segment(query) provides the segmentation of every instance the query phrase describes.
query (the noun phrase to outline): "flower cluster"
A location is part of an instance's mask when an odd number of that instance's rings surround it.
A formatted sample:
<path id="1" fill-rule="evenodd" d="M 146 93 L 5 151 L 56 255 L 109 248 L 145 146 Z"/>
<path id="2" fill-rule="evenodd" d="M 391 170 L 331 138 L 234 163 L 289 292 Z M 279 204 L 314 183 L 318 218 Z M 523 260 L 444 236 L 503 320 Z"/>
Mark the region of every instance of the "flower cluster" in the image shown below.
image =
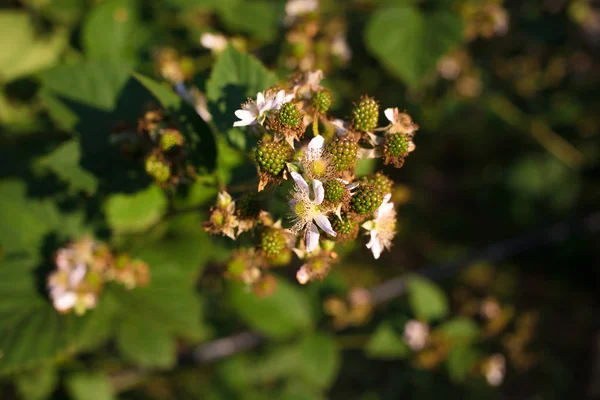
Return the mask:
<path id="1" fill-rule="evenodd" d="M 56 252 L 54 261 L 57 268 L 48 276 L 47 285 L 54 308 L 61 313 L 67 313 L 73 310 L 78 315 L 82 315 L 89 309 L 95 308 L 99 297 L 106 282 L 113 281 L 123 285 L 129 289 L 147 285 L 149 281 L 149 268 L 145 262 L 132 258 L 126 254 L 114 255 L 106 245 L 89 237 L 86 237 L 72 243 Z"/>
<path id="2" fill-rule="evenodd" d="M 281 187 L 287 189 L 288 216 L 280 215 L 288 224 L 286 229 L 255 201 L 250 206 L 247 193 L 237 202 L 226 192 L 220 193 L 217 204 L 211 211 L 204 228 L 212 234 L 220 234 L 236 240 L 241 233 L 257 228 L 261 242 L 252 250 L 245 250 L 235 256 L 228 273 L 252 286 L 262 276 L 261 271 L 270 266 L 288 264 L 291 260 L 292 252 L 303 261 L 295 276 L 301 284 L 326 276 L 339 257 L 334 249 L 337 243 L 355 240 L 362 228 L 369 237 L 367 248 L 371 250 L 375 258 L 379 258 L 383 250 L 389 249 L 396 232 L 396 212 L 391 202 L 393 182 L 382 173 L 356 177 L 357 162 L 362 158 L 382 158 L 385 164 L 402 167 L 406 158 L 415 148 L 413 137 L 418 128 L 409 115 L 394 108 L 388 108 L 383 113 L 389 123 L 379 128 L 379 103 L 371 97 L 363 96 L 355 106 L 350 121 L 336 120 L 328 115 L 333 99 L 331 93 L 321 85 L 322 74 L 320 70 L 296 75 L 285 85 L 267 89 L 245 103 L 235 114 L 240 120 L 233 123 L 235 127 L 250 127 L 251 131 L 260 135 L 254 154 L 258 170 L 259 182 L 256 197 L 264 191 L 270 193 Z M 310 135 L 311 139 L 303 143 L 303 138 Z"/>
<path id="3" fill-rule="evenodd" d="M 113 130 L 111 137 L 111 142 L 120 146 L 122 153 L 136 159 L 143 159 L 145 170 L 157 183 L 164 187 L 170 187 L 186 180 L 194 180 L 196 170 L 187 163 L 184 141 L 184 136 L 176 120 L 162 109 L 152 108 L 142 114 L 135 130 L 126 125 Z"/>

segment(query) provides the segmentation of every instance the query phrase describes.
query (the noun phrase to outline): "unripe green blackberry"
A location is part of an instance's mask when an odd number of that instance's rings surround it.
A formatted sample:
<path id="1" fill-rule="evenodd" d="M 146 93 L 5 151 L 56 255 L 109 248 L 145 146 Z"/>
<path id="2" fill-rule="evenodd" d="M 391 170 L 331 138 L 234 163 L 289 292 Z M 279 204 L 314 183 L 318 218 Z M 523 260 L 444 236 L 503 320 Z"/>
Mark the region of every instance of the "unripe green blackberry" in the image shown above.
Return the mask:
<path id="1" fill-rule="evenodd" d="M 293 129 L 297 128 L 300 124 L 302 120 L 302 116 L 296 105 L 292 102 L 288 102 L 283 104 L 277 114 L 277 120 L 286 127 Z"/>
<path id="2" fill-rule="evenodd" d="M 260 203 L 255 193 L 249 192 L 243 195 L 236 203 L 236 212 L 239 217 L 243 219 L 254 219 L 258 218 L 261 208 Z"/>
<path id="3" fill-rule="evenodd" d="M 255 152 L 255 158 L 259 165 L 261 170 L 265 171 L 272 175 L 278 175 L 283 170 L 292 150 L 285 142 L 261 142 Z"/>
<path id="4" fill-rule="evenodd" d="M 330 92 L 326 90 L 322 90 L 315 93 L 312 98 L 311 103 L 312 106 L 318 113 L 323 114 L 327 112 L 331 106 L 332 102 L 332 97 Z"/>
<path id="5" fill-rule="evenodd" d="M 409 137 L 401 133 L 387 135 L 384 147 L 384 151 L 392 157 L 405 157 L 408 153 L 409 146 L 411 141 Z"/>
<path id="6" fill-rule="evenodd" d="M 343 240 L 352 239 L 356 238 L 356 234 L 358 233 L 358 223 L 350 218 L 346 215 L 342 215 L 341 221 L 338 217 L 333 217 L 332 224 L 332 228 L 339 235 L 335 238 Z"/>
<path id="7" fill-rule="evenodd" d="M 165 129 L 160 137 L 160 147 L 162 151 L 168 151 L 183 144 L 183 138 L 181 134 L 177 131 L 173 129 Z"/>
<path id="8" fill-rule="evenodd" d="M 282 231 L 278 229 L 268 229 L 262 233 L 261 240 L 261 246 L 262 250 L 266 257 L 276 257 L 287 249 L 286 239 Z"/>
<path id="9" fill-rule="evenodd" d="M 361 99 L 358 105 L 352 110 L 353 124 L 353 128 L 358 131 L 371 131 L 377 127 L 379 115 L 379 106 L 375 99 L 365 95 Z"/>
<path id="10" fill-rule="evenodd" d="M 366 215 L 373 213 L 383 202 L 383 195 L 374 185 L 368 184 L 361 184 L 355 192 L 351 199 L 352 209 L 359 214 Z"/>
<path id="11" fill-rule="evenodd" d="M 148 156 L 145 162 L 145 169 L 148 174 L 153 177 L 156 181 L 160 183 L 164 183 L 168 181 L 171 175 L 171 171 L 170 166 L 163 161 L 159 159 L 157 155 L 153 154 Z"/>
<path id="12" fill-rule="evenodd" d="M 374 185 L 382 194 L 386 194 L 391 193 L 393 185 L 393 181 L 385 175 L 378 171 L 375 175 L 365 176 L 360 179 L 360 183 L 361 182 Z"/>
<path id="13" fill-rule="evenodd" d="M 332 141 L 328 147 L 328 151 L 332 156 L 332 161 L 337 171 L 343 171 L 351 168 L 355 165 L 358 149 L 358 145 L 356 141 L 348 135 L 338 136 Z"/>
<path id="14" fill-rule="evenodd" d="M 344 195 L 345 187 L 343 183 L 336 179 L 331 179 L 324 184 L 324 190 L 325 194 L 324 195 L 325 200 L 332 203 L 339 203 L 342 199 Z"/>
<path id="15" fill-rule="evenodd" d="M 284 249 L 283 251 L 274 256 L 267 256 L 268 260 L 271 264 L 271 266 L 285 266 L 289 264 L 292 260 L 292 251 L 288 249 Z"/>

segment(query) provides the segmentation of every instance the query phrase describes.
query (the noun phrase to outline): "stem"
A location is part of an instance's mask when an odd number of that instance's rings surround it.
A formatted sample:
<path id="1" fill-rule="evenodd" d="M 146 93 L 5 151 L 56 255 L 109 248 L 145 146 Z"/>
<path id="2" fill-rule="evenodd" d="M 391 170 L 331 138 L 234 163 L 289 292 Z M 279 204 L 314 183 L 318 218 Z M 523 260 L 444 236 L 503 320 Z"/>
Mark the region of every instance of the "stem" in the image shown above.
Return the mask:
<path id="1" fill-rule="evenodd" d="M 319 126 L 319 121 L 318 114 L 315 113 L 313 117 L 313 122 L 312 126 L 313 130 L 313 133 L 315 137 L 319 135 L 319 129 L 318 124 Z"/>

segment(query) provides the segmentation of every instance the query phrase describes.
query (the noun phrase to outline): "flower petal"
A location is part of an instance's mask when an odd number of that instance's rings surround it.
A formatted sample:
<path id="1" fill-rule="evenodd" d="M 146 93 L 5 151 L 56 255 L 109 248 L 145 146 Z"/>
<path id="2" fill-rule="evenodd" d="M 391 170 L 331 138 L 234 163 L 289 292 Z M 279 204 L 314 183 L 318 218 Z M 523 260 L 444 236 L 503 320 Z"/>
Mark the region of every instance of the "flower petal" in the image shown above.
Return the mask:
<path id="1" fill-rule="evenodd" d="M 320 150 L 324 148 L 324 140 L 323 136 L 319 135 L 317 135 L 309 142 L 308 147 L 309 150 Z"/>
<path id="2" fill-rule="evenodd" d="M 259 110 L 263 107 L 265 103 L 265 99 L 263 94 L 264 93 L 260 92 L 258 93 L 257 94 L 257 102 L 256 100 L 257 107 Z"/>
<path id="3" fill-rule="evenodd" d="M 307 193 L 308 193 L 309 189 L 309 187 L 307 183 L 302 176 L 302 175 L 297 172 L 293 171 L 290 173 L 300 191 Z"/>
<path id="4" fill-rule="evenodd" d="M 337 235 L 336 233 L 333 229 L 331 224 L 329 220 L 325 215 L 321 214 L 318 214 L 314 219 L 317 225 L 324 231 L 331 236 L 335 237 Z"/>
<path id="5" fill-rule="evenodd" d="M 86 274 L 86 266 L 84 263 L 80 263 L 76 265 L 76 266 L 71 272 L 68 279 L 69 285 L 69 286 L 73 287 L 79 285 L 79 284 L 84 278 Z"/>
<path id="6" fill-rule="evenodd" d="M 389 108 L 384 111 L 384 113 L 385 115 L 388 120 L 393 123 L 394 121 L 394 113 L 395 109 L 393 108 Z"/>
<path id="7" fill-rule="evenodd" d="M 319 205 L 323 202 L 324 198 L 324 188 L 322 182 L 316 179 L 314 179 L 312 183 L 315 196 L 315 198 L 313 202 L 315 205 Z"/>
<path id="8" fill-rule="evenodd" d="M 241 120 L 248 120 L 255 119 L 256 117 L 256 115 L 250 111 L 248 110 L 243 109 L 239 109 L 235 111 L 235 115 Z"/>
<path id="9" fill-rule="evenodd" d="M 77 299 L 75 292 L 66 292 L 59 295 L 53 299 L 53 304 L 56 310 L 61 311 L 66 311 L 74 307 Z"/>
<path id="10" fill-rule="evenodd" d="M 382 247 L 380 242 L 377 238 L 377 235 L 375 231 L 371 231 L 371 238 L 369 242 L 368 242 L 366 246 L 367 248 L 371 249 L 372 253 L 373 253 L 374 259 L 378 259 L 380 256 L 382 251 Z"/>
<path id="11" fill-rule="evenodd" d="M 319 243 L 319 239 L 320 235 L 317 228 L 314 224 L 311 223 L 309 227 L 306 231 L 305 238 L 306 246 L 306 250 L 307 252 L 311 252 L 317 248 Z"/>
<path id="12" fill-rule="evenodd" d="M 255 124 L 255 121 L 257 120 L 240 120 L 242 121 L 238 121 L 234 122 L 233 126 L 236 127 L 240 127 L 247 126 Z"/>

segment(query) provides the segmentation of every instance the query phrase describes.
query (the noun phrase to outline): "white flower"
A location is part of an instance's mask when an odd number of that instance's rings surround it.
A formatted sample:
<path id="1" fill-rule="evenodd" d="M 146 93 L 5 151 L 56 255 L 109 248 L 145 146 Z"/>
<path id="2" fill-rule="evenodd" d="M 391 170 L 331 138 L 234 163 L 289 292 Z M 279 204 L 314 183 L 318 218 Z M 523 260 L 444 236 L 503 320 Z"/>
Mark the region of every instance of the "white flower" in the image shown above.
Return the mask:
<path id="1" fill-rule="evenodd" d="M 262 124 L 264 120 L 269 112 L 279 110 L 283 104 L 287 102 L 293 98 L 293 95 L 287 95 L 283 89 L 277 92 L 271 91 L 267 91 L 266 95 L 262 92 L 257 93 L 257 97 L 256 101 L 250 100 L 246 103 L 242 105 L 242 108 L 235 111 L 235 115 L 241 120 L 234 122 L 233 126 L 236 127 L 254 125 L 258 123 Z"/>
<path id="2" fill-rule="evenodd" d="M 306 252 L 310 252 L 316 249 L 319 243 L 319 239 L 320 235 L 317 226 L 330 235 L 335 237 L 336 233 L 333 229 L 329 220 L 323 211 L 320 207 L 324 199 L 324 190 L 322 182 L 313 178 L 312 185 L 315 198 L 311 199 L 309 185 L 299 173 L 295 172 L 291 172 L 292 177 L 296 183 L 295 190 L 292 197 L 289 202 L 291 210 L 294 214 L 294 226 L 291 228 L 292 232 L 297 233 L 303 230 L 305 231 Z"/>
<path id="3" fill-rule="evenodd" d="M 493 354 L 487 361 L 484 366 L 484 371 L 486 379 L 490 385 L 495 386 L 499 386 L 503 381 L 505 376 L 506 370 L 506 362 L 505 357 L 501 354 Z"/>
<path id="4" fill-rule="evenodd" d="M 318 0 L 289 0 L 288 1 L 285 7 L 286 15 L 290 16 L 295 17 L 310 13 L 316 11 L 318 7 Z"/>
<path id="5" fill-rule="evenodd" d="M 208 32 L 201 34 L 200 41 L 201 45 L 206 48 L 212 50 L 217 53 L 223 52 L 227 46 L 228 41 L 224 35 L 220 34 L 215 34 Z"/>
<path id="6" fill-rule="evenodd" d="M 384 198 L 383 202 L 380 206 L 374 213 L 374 219 L 366 222 L 363 224 L 363 228 L 369 231 L 370 240 L 365 246 L 371 250 L 375 259 L 379 258 L 383 249 L 389 249 L 391 246 L 391 242 L 395 235 L 396 221 L 396 212 L 393 203 L 389 202 L 392 195 L 388 193 Z"/>
<path id="7" fill-rule="evenodd" d="M 426 342 L 429 335 L 429 330 L 428 325 L 424 323 L 416 320 L 411 320 L 406 323 L 404 330 L 403 338 L 407 343 L 410 348 L 414 351 L 418 351 L 424 348 Z"/>
<path id="8" fill-rule="evenodd" d="M 48 286 L 53 305 L 56 310 L 63 313 L 75 308 L 78 314 L 82 314 L 87 309 L 95 307 L 97 299 L 95 294 L 80 290 L 87 272 L 87 267 L 84 263 L 80 262 L 73 265 L 72 261 L 65 258 L 70 250 L 66 249 L 61 249 L 58 253 L 56 259 L 58 270 L 49 276 L 48 281 Z"/>
<path id="9" fill-rule="evenodd" d="M 330 178 L 335 172 L 335 167 L 333 166 L 331 156 L 324 151 L 325 147 L 325 141 L 322 135 L 316 135 L 309 143 L 300 160 L 300 164 L 304 172 L 309 179 L 317 179 L 321 181 L 324 181 Z"/>
<path id="10" fill-rule="evenodd" d="M 344 62 L 348 62 L 352 56 L 352 52 L 347 42 L 346 38 L 344 34 L 338 34 L 333 38 L 331 50 L 333 54 L 341 58 Z"/>
<path id="11" fill-rule="evenodd" d="M 296 277 L 298 282 L 303 285 L 309 282 L 310 280 L 310 275 L 306 267 L 307 266 L 302 266 L 297 272 Z"/>

